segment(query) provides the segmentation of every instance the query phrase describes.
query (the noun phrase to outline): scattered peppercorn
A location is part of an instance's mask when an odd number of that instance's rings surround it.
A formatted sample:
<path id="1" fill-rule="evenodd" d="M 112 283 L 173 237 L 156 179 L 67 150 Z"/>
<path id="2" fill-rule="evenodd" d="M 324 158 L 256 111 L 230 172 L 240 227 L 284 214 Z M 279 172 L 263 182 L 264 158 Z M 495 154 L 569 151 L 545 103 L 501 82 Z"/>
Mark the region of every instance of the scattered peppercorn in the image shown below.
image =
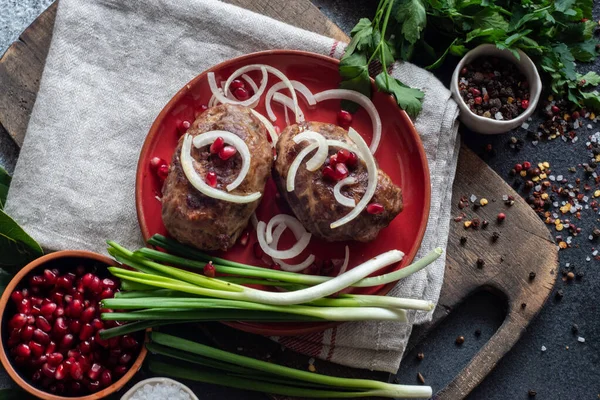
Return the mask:
<path id="1" fill-rule="evenodd" d="M 504 221 L 506 217 L 506 215 L 502 212 L 497 215 L 497 219 L 498 223 L 500 223 Z"/>
<path id="2" fill-rule="evenodd" d="M 575 274 L 572 272 L 568 272 L 566 276 L 569 281 L 573 280 L 575 278 Z"/>
<path id="3" fill-rule="evenodd" d="M 458 336 L 455 341 L 455 342 L 457 345 L 461 345 L 463 344 L 465 340 L 464 336 Z"/>
<path id="4" fill-rule="evenodd" d="M 522 309 L 525 309 L 526 307 L 526 303 L 522 303 L 521 306 Z"/>
<path id="5" fill-rule="evenodd" d="M 481 337 L 481 329 L 476 329 L 475 334 L 475 336 L 479 337 L 480 335 Z"/>
<path id="6" fill-rule="evenodd" d="M 532 272 L 529 273 L 529 280 L 531 280 L 535 279 L 536 275 L 536 273 L 532 271 Z"/>
<path id="7" fill-rule="evenodd" d="M 492 242 L 496 242 L 500 237 L 500 236 L 499 232 L 495 232 L 497 231 L 493 232 L 491 239 L 492 239 Z"/>
<path id="8" fill-rule="evenodd" d="M 583 278 L 584 274 L 582 271 L 578 271 L 576 274 L 576 278 L 577 280 L 581 280 Z"/>
<path id="9" fill-rule="evenodd" d="M 564 296 L 564 293 L 562 289 L 556 292 L 555 296 L 557 300 L 561 300 Z"/>
<path id="10" fill-rule="evenodd" d="M 579 330 L 579 328 L 577 324 L 573 323 L 571 327 L 571 331 L 573 334 L 577 334 Z"/>
<path id="11" fill-rule="evenodd" d="M 528 396 L 531 397 L 535 397 L 537 394 L 538 393 L 534 390 L 530 389 L 528 392 Z"/>
<path id="12" fill-rule="evenodd" d="M 460 239 L 460 244 L 464 246 L 466 244 L 467 240 L 468 239 L 464 236 L 461 236 Z"/>
<path id="13" fill-rule="evenodd" d="M 417 378 L 419 382 L 419 383 L 424 384 L 425 384 L 425 380 L 423 376 L 419 371 L 417 374 Z"/>
<path id="14" fill-rule="evenodd" d="M 417 355 L 417 359 L 420 361 L 424 359 L 424 353 L 420 352 Z"/>
<path id="15" fill-rule="evenodd" d="M 483 228 L 481 229 L 486 229 L 489 224 L 489 221 L 485 220 L 483 220 L 482 223 L 481 227 Z"/>
<path id="16" fill-rule="evenodd" d="M 592 231 L 592 235 L 595 239 L 596 238 L 600 237 L 600 229 L 596 227 L 594 227 Z"/>
<path id="17" fill-rule="evenodd" d="M 476 262 L 477 266 L 477 268 L 482 269 L 484 265 L 485 262 L 484 261 L 482 258 L 478 258 Z"/>

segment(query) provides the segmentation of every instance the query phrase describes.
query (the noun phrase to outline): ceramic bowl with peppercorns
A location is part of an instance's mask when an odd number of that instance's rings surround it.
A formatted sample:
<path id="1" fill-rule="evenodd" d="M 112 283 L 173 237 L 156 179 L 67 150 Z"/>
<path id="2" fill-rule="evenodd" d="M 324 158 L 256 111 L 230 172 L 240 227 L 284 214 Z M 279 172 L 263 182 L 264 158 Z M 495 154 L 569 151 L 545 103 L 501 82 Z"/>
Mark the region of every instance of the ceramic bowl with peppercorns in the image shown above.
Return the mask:
<path id="1" fill-rule="evenodd" d="M 518 60 L 510 50 L 501 50 L 490 44 L 485 44 L 477 47 L 466 54 L 458 64 L 453 75 L 451 85 L 451 92 L 460 109 L 460 120 L 470 129 L 476 132 L 486 134 L 496 134 L 508 132 L 524 123 L 534 112 L 541 94 L 542 85 L 537 69 L 529 57 L 521 51 L 517 50 L 520 56 Z"/>
<path id="2" fill-rule="evenodd" d="M 144 333 L 119 336 L 106 340 L 100 337 L 100 332 L 106 328 L 114 327 L 117 322 L 101 320 L 101 313 L 111 312 L 100 307 L 100 300 L 112 297 L 119 289 L 119 282 L 109 275 L 107 267 L 115 262 L 102 255 L 84 251 L 61 251 L 47 255 L 32 262 L 19 271 L 7 286 L 0 300 L 0 359 L 7 372 L 16 383 L 32 395 L 49 400 L 74 399 L 93 400 L 103 398 L 117 391 L 127 383 L 139 369 L 145 357 Z"/>

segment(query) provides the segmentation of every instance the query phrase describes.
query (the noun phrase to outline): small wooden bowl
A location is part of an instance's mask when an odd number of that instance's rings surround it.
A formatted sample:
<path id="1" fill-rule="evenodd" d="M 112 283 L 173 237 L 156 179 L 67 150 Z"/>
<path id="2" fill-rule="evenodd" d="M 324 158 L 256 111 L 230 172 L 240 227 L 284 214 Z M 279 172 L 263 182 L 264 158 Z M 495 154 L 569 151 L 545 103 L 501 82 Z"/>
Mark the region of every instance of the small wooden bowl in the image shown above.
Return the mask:
<path id="1" fill-rule="evenodd" d="M 114 261 L 108 257 L 95 253 L 87 251 L 75 251 L 68 250 L 51 253 L 33 261 L 20 270 L 10 282 L 5 289 L 0 301 L 0 340 L 0 360 L 3 366 L 9 375 L 22 389 L 37 397 L 47 400 L 96 400 L 104 398 L 120 390 L 137 372 L 141 367 L 147 353 L 145 346 L 142 346 L 140 352 L 135 361 L 125 375 L 108 387 L 95 393 L 80 397 L 76 397 L 58 396 L 44 391 L 33 386 L 18 373 L 13 366 L 4 346 L 3 334 L 2 329 L 5 325 L 4 314 L 9 303 L 11 294 L 19 284 L 23 278 L 27 276 L 30 272 L 39 267 L 44 267 L 47 263 L 61 259 L 77 259 L 83 261 L 84 264 L 93 262 L 105 264 L 107 266 L 114 265 Z"/>

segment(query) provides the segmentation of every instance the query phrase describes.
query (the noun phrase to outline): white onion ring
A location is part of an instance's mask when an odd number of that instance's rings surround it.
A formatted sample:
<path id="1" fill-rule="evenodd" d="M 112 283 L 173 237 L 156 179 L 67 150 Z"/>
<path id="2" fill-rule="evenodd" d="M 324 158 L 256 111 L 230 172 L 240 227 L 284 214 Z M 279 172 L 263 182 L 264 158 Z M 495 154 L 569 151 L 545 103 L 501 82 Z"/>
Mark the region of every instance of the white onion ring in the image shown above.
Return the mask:
<path id="1" fill-rule="evenodd" d="M 348 266 L 349 260 L 349 248 L 346 244 L 345 249 L 345 258 L 343 263 L 338 274 L 338 276 L 344 273 L 346 270 Z"/>
<path id="2" fill-rule="evenodd" d="M 264 69 L 268 72 L 274 75 L 280 79 L 290 91 L 292 96 L 294 106 L 292 107 L 296 116 L 298 117 L 299 112 L 297 96 L 293 86 L 287 76 L 277 69 L 271 66 L 262 64 L 253 64 L 238 69 L 234 73 L 230 75 L 225 85 L 225 89 L 228 89 L 232 81 L 239 76 L 247 72 L 259 69 L 262 70 Z M 301 122 L 297 120 L 296 122 Z"/>
<path id="3" fill-rule="evenodd" d="M 248 195 L 233 195 L 209 186 L 204 180 L 204 178 L 200 177 L 193 166 L 193 158 L 191 154 L 193 137 L 186 133 L 182 144 L 182 146 L 180 158 L 183 171 L 190 183 L 198 190 L 207 196 L 217 199 L 234 203 L 249 203 L 258 200 L 262 195 L 259 191 Z"/>
<path id="4" fill-rule="evenodd" d="M 308 232 L 304 233 L 300 239 L 288 250 L 276 250 L 270 247 L 266 242 L 265 233 L 266 225 L 263 221 L 259 221 L 257 227 L 257 235 L 260 246 L 265 253 L 273 258 L 285 259 L 289 259 L 295 257 L 301 253 L 308 245 L 310 241 L 312 235 Z"/>
<path id="5" fill-rule="evenodd" d="M 318 147 L 318 143 L 311 143 L 299 153 L 290 166 L 287 176 L 286 183 L 286 188 L 288 192 L 294 191 L 295 187 L 295 178 L 299 167 L 303 159 L 312 151 Z M 332 146 L 342 148 L 352 152 L 356 152 L 357 156 L 362 158 L 360 153 L 357 147 L 351 144 L 337 140 L 333 140 L 327 139 L 328 146 Z"/>
<path id="6" fill-rule="evenodd" d="M 357 182 L 356 178 L 349 176 L 339 181 L 335 186 L 333 190 L 334 196 L 337 202 L 345 207 L 354 208 L 356 205 L 355 199 L 344 196 L 341 192 L 341 188 L 344 186 L 353 185 Z"/>
<path id="7" fill-rule="evenodd" d="M 300 264 L 289 264 L 280 259 L 274 258 L 272 259 L 280 266 L 282 270 L 290 272 L 299 272 L 305 269 L 314 263 L 315 257 L 312 253 Z M 276 250 L 280 239 L 280 238 L 283 233 L 288 227 L 285 222 L 281 222 L 276 228 L 272 238 L 272 242 L 270 246 Z M 294 230 L 294 234 L 297 240 L 302 236 L 297 234 Z M 303 231 L 305 227 L 300 226 Z"/>
<path id="8" fill-rule="evenodd" d="M 315 94 L 314 97 L 317 102 L 332 99 L 340 99 L 352 101 L 363 107 L 369 115 L 372 121 L 373 136 L 370 147 L 370 151 L 373 155 L 377 151 L 381 138 L 382 126 L 380 118 L 376 108 L 371 100 L 366 96 L 356 91 L 344 89 L 331 89 Z"/>
<path id="9" fill-rule="evenodd" d="M 222 137 L 225 143 L 232 145 L 240 155 L 242 159 L 242 167 L 238 175 L 235 180 L 226 186 L 227 191 L 231 191 L 237 188 L 244 180 L 250 168 L 251 155 L 247 145 L 240 137 L 228 131 L 214 130 L 195 136 L 192 141 L 194 146 L 198 148 L 212 144 L 217 138 Z"/>
<path id="10" fill-rule="evenodd" d="M 251 112 L 262 122 L 265 127 L 271 138 L 271 144 L 274 148 L 278 140 L 278 136 L 274 128 L 274 127 L 268 119 L 253 109 L 251 109 Z"/>
<path id="11" fill-rule="evenodd" d="M 255 91 L 254 95 L 248 99 L 243 101 L 239 101 L 234 99 L 230 99 L 226 96 L 229 85 L 233 79 L 228 79 L 223 88 L 223 93 L 220 92 L 217 86 L 215 78 L 214 72 L 209 72 L 207 75 L 209 86 L 212 93 L 221 103 L 237 104 L 243 106 L 249 106 L 258 101 L 266 88 L 268 80 L 267 68 L 264 65 L 261 69 L 263 76 L 260 87 L 257 92 Z"/>
<path id="12" fill-rule="evenodd" d="M 307 130 L 296 135 L 291 139 L 297 144 L 301 142 L 309 140 L 318 143 L 318 149 L 314 156 L 306 162 L 306 167 L 308 171 L 315 171 L 321 167 L 328 157 L 328 153 L 329 147 L 327 143 L 327 139 L 319 133 L 313 131 Z"/>
<path id="13" fill-rule="evenodd" d="M 286 214 L 278 214 L 271 218 L 266 228 L 266 241 L 268 244 L 272 244 L 274 238 L 273 229 L 275 226 L 279 226 L 283 224 L 292 230 L 297 240 L 307 231 L 298 219 Z"/>
<path id="14" fill-rule="evenodd" d="M 305 119 L 304 114 L 301 109 L 297 108 L 297 114 L 294 110 L 294 104 L 293 99 L 279 92 L 276 92 L 273 97 L 273 100 L 279 103 L 288 108 L 294 112 L 296 116 L 296 122 L 299 123 L 304 121 Z"/>
<path id="15" fill-rule="evenodd" d="M 378 177 L 378 169 L 374 158 L 363 138 L 354 129 L 350 127 L 348 134 L 357 146 L 360 154 L 364 158 L 368 173 L 368 184 L 364 195 L 356 206 L 351 212 L 338 220 L 331 223 L 330 228 L 334 229 L 349 222 L 358 216 L 368 204 L 372 198 L 376 190 Z"/>
<path id="16" fill-rule="evenodd" d="M 265 106 L 268 116 L 272 121 L 276 121 L 277 118 L 272 109 L 271 103 L 273 95 L 277 92 L 287 87 L 284 82 L 279 82 L 272 86 L 267 92 L 265 99 Z M 309 105 L 315 105 L 316 103 L 314 96 L 310 90 L 303 83 L 294 80 L 290 80 L 290 82 L 296 91 L 300 92 L 304 97 Z"/>

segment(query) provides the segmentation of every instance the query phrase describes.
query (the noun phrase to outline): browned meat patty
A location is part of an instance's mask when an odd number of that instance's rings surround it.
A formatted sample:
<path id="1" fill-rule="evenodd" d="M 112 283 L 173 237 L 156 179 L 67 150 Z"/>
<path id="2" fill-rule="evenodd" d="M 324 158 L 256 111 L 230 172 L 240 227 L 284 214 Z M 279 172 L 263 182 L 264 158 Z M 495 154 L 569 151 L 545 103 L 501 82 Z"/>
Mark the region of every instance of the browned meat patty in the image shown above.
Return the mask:
<path id="1" fill-rule="evenodd" d="M 168 176 L 163 186 L 162 211 L 163 222 L 169 234 L 182 243 L 188 244 L 203 250 L 226 250 L 232 247 L 260 202 L 260 199 L 251 203 L 239 204 L 224 201 L 205 196 L 190 184 L 183 171 L 180 160 L 180 156 L 183 140 L 182 136 L 173 156 Z M 271 146 L 267 139 L 267 132 L 263 125 L 251 112 L 249 108 L 227 104 L 214 107 L 206 111 L 195 120 L 187 133 L 194 136 L 213 130 L 222 130 L 237 134 L 247 145 L 251 154 L 251 162 L 249 171 L 242 184 L 229 193 L 237 195 L 247 195 L 258 191 L 263 193 L 266 182 L 270 175 L 273 159 L 273 154 Z M 209 146 L 198 149 L 192 146 L 192 156 L 195 161 L 193 166 L 202 178 L 210 171 L 214 171 L 218 179 L 216 188 L 225 191 L 225 187 L 237 177 L 242 165 L 241 156 L 237 154 L 225 161 L 209 153 Z"/>
<path id="2" fill-rule="evenodd" d="M 335 199 L 333 189 L 336 182 L 322 177 L 322 170 L 329 161 L 319 170 L 310 173 L 305 167 L 305 161 L 309 160 L 315 152 L 311 152 L 304 160 L 297 173 L 294 192 L 286 192 L 286 181 L 289 167 L 298 154 L 309 142 L 294 143 L 292 137 L 305 130 L 311 130 L 319 133 L 328 139 L 335 139 L 351 143 L 346 130 L 335 125 L 318 122 L 306 122 L 287 127 L 280 135 L 277 145 L 277 159 L 275 163 L 274 174 L 279 190 L 305 228 L 315 235 L 327 241 L 335 241 L 354 240 L 364 242 L 373 241 L 381 229 L 385 228 L 402 210 L 402 192 L 383 171 L 379 170 L 377 188 L 371 202 L 383 205 L 384 211 L 380 214 L 375 215 L 367 213 L 366 209 L 358 216 L 346 224 L 334 229 L 330 229 L 330 224 L 348 214 L 352 209 L 339 204 Z M 367 187 L 368 177 L 366 165 L 361 159 L 357 166 L 348 174 L 358 180 L 358 184 L 343 187 L 341 191 L 346 197 L 354 198 L 356 203 L 360 201 Z M 339 149 L 330 147 L 329 156 L 335 154 Z"/>

